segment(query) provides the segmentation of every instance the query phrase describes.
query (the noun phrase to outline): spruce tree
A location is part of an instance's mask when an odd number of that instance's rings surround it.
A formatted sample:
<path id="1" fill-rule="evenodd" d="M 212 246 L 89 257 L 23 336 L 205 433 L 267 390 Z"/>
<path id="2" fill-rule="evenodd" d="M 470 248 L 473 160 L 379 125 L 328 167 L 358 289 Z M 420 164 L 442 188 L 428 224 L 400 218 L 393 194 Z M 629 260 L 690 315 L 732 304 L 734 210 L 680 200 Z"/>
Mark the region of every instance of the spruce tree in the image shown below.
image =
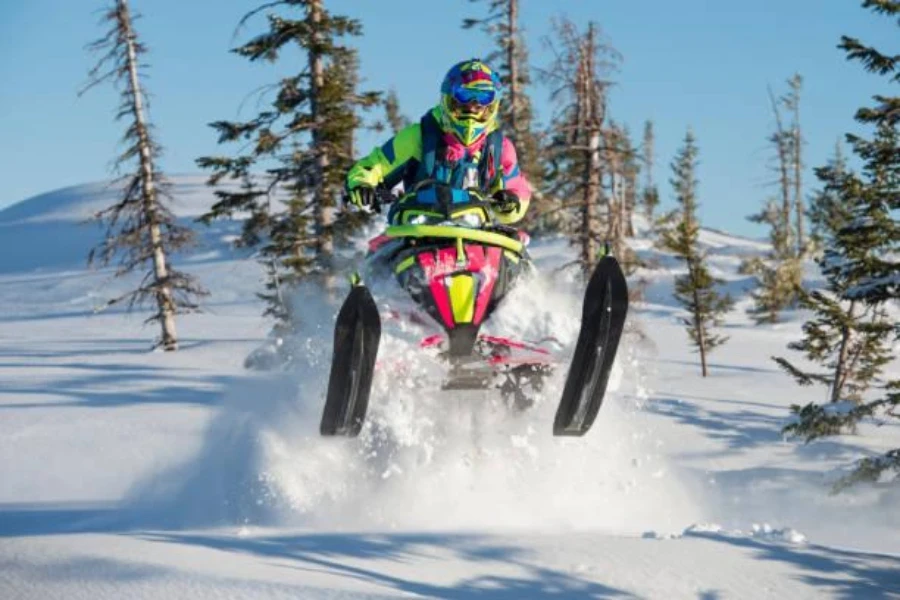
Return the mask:
<path id="1" fill-rule="evenodd" d="M 820 253 L 836 231 L 840 229 L 851 220 L 850 209 L 842 200 L 838 190 L 831 188 L 834 186 L 825 186 L 820 190 L 816 191 L 811 198 L 807 214 L 810 226 L 810 250 Z M 833 156 L 826 167 L 830 169 L 828 179 L 841 179 L 847 169 L 847 165 L 840 142 L 836 142 Z"/>
<path id="2" fill-rule="evenodd" d="M 802 261 L 795 257 L 784 258 L 780 260 L 770 256 L 766 259 L 753 259 L 742 265 L 742 272 L 755 274 L 759 285 L 751 294 L 755 304 L 747 311 L 757 323 L 777 323 L 780 318 L 782 311 L 797 304 L 800 296 L 802 283 L 803 267 Z"/>
<path id="3" fill-rule="evenodd" d="M 816 175 L 824 185 L 817 198 L 835 204 L 844 214 L 829 211 L 822 230 L 826 252 L 816 261 L 826 279 L 826 290 L 801 291 L 801 306 L 814 312 L 814 317 L 803 325 L 804 339 L 788 344 L 790 349 L 802 352 L 807 360 L 824 367 L 825 371 L 815 372 L 800 369 L 784 358 L 775 358 L 776 362 L 802 385 L 818 383 L 829 387 L 828 401 L 832 403 L 848 400 L 860 405 L 864 394 L 890 358 L 889 340 L 891 325 L 886 319 L 883 307 L 876 304 L 867 304 L 851 297 L 850 292 L 866 278 L 866 270 L 847 267 L 878 252 L 882 242 L 878 237 L 858 235 L 853 225 L 852 211 L 859 209 L 864 201 L 862 189 L 863 182 L 840 166 L 830 165 L 816 170 Z M 790 429 L 802 434 L 806 430 L 801 426 Z M 830 426 L 823 421 L 827 431 L 834 434 Z M 794 407 L 796 413 L 801 407 Z"/>
<path id="4" fill-rule="evenodd" d="M 659 204 L 659 192 L 655 185 L 653 177 L 655 142 L 655 135 L 652 121 L 649 120 L 645 122 L 641 155 L 644 171 L 644 181 L 640 196 L 640 202 L 649 225 L 652 227 L 654 223 L 654 213 Z"/>
<path id="5" fill-rule="evenodd" d="M 336 218 L 335 207 L 342 191 L 344 175 L 353 162 L 353 135 L 360 122 L 359 109 L 372 107 L 379 102 L 379 93 L 358 93 L 358 61 L 355 50 L 341 43 L 345 37 L 362 35 L 361 23 L 351 18 L 329 13 L 322 0 L 282 0 L 265 4 L 243 16 L 240 27 L 265 11 L 268 27 L 232 52 L 253 62 L 277 62 L 287 50 L 299 50 L 307 62 L 300 71 L 279 80 L 264 98 L 266 105 L 258 115 L 247 121 L 218 121 L 211 124 L 219 135 L 219 143 L 237 144 L 241 150 L 237 156 L 209 156 L 198 159 L 198 166 L 213 171 L 208 182 L 214 186 L 229 179 L 243 183 L 238 190 L 216 189 L 217 201 L 202 218 L 203 222 L 246 214 L 240 243 L 256 247 L 267 272 L 265 314 L 276 318 L 276 330 L 290 329 L 300 316 L 291 314 L 285 292 L 302 279 L 310 277 L 329 283 L 333 270 L 335 236 L 343 231 L 345 213 Z"/>
<path id="6" fill-rule="evenodd" d="M 603 39 L 596 23 L 589 23 L 586 32 L 581 32 L 573 22 L 564 20 L 555 24 L 554 42 L 550 45 L 557 58 L 546 70 L 546 80 L 552 87 L 551 97 L 558 108 L 551 123 L 552 134 L 548 152 L 550 160 L 547 175 L 547 188 L 549 197 L 558 199 L 553 209 L 561 214 L 560 224 L 578 250 L 578 263 L 586 275 L 592 269 L 605 242 L 616 243 L 608 237 L 614 214 L 610 214 L 610 195 L 604 187 L 604 179 L 612 186 L 612 169 L 609 164 L 610 142 L 614 133 L 606 126 L 608 89 L 611 84 L 608 78 L 620 60 L 618 52 Z"/>
<path id="7" fill-rule="evenodd" d="M 500 111 L 500 118 L 505 134 L 515 142 L 520 167 L 538 194 L 543 186 L 543 166 L 541 142 L 535 130 L 532 102 L 527 90 L 531 83 L 527 47 L 519 21 L 519 0 L 470 0 L 470 2 L 486 4 L 486 15 L 478 18 L 467 18 L 463 20 L 463 28 L 481 27 L 483 31 L 493 37 L 494 49 L 485 56 L 485 61 L 498 71 L 504 90 Z M 537 219 L 540 206 L 536 206 L 526 215 L 527 223 L 531 224 Z"/>
<path id="8" fill-rule="evenodd" d="M 398 96 L 396 90 L 392 89 L 387 93 L 384 102 L 385 117 L 389 128 L 394 135 L 410 124 L 410 120 L 406 116 L 401 113 Z"/>
<path id="9" fill-rule="evenodd" d="M 758 323 L 776 323 L 782 311 L 798 302 L 802 280 L 802 259 L 806 251 L 806 243 L 803 223 L 802 174 L 802 138 L 799 120 L 799 96 L 802 79 L 798 74 L 787 80 L 790 92 L 778 99 L 769 88 L 769 96 L 775 121 L 775 129 L 768 138 L 774 151 L 778 193 L 777 198 L 769 198 L 761 212 L 750 217 L 750 221 L 767 224 L 770 228 L 769 239 L 773 249 L 766 258 L 747 261 L 742 267 L 743 272 L 757 275 L 759 286 L 753 294 L 754 305 L 749 312 Z M 791 111 L 792 121 L 786 124 L 782 110 Z M 796 226 L 793 220 L 796 213 Z"/>
<path id="10" fill-rule="evenodd" d="M 626 242 L 626 238 L 634 236 L 633 219 L 636 197 L 636 182 L 640 171 L 636 153 L 627 128 L 610 121 L 609 126 L 604 129 L 602 137 L 603 159 L 609 172 L 609 194 L 607 194 L 607 232 L 606 237 L 613 253 L 619 260 L 626 274 L 631 274 L 639 264 L 638 258 Z"/>
<path id="11" fill-rule="evenodd" d="M 833 232 L 833 241 L 828 245 L 820 264 L 827 278 L 831 304 L 819 303 L 816 307 L 816 319 L 808 325 L 806 344 L 829 346 L 820 340 L 848 339 L 846 346 L 862 345 L 855 369 L 870 391 L 865 397 L 861 393 L 850 396 L 856 401 L 850 410 L 831 411 L 814 403 L 803 407 L 792 407 L 799 419 L 786 430 L 810 439 L 853 429 L 861 419 L 877 415 L 892 419 L 900 418 L 900 380 L 881 381 L 878 377 L 884 364 L 891 359 L 888 343 L 900 333 L 886 313 L 887 305 L 896 303 L 900 295 L 900 227 L 896 219 L 900 208 L 900 97 L 881 94 L 874 97 L 874 106 L 860 108 L 855 115 L 856 121 L 874 126 L 875 133 L 872 139 L 849 134 L 845 137 L 864 166 L 860 174 L 829 166 L 818 170 L 817 175 L 825 184 L 827 197 L 835 198 L 845 206 L 838 212 L 824 211 Z M 887 77 L 891 85 L 900 84 L 900 54 L 886 54 L 851 37 L 843 36 L 838 47 L 845 51 L 848 59 L 861 62 L 868 71 Z M 835 484 L 836 491 L 860 481 L 878 481 L 886 471 L 900 472 L 900 447 L 880 456 L 860 460 L 855 471 Z M 893 0 L 864 0 L 861 6 L 900 21 L 900 2 Z M 834 376 L 822 382 L 832 386 L 831 400 L 847 394 L 833 393 L 840 374 L 835 366 Z M 864 319 L 852 318 L 857 314 L 865 315 Z M 803 375 L 795 368 L 791 374 Z M 844 372 L 854 373 L 849 367 Z"/>
<path id="12" fill-rule="evenodd" d="M 787 136 L 789 141 L 789 159 L 791 170 L 792 201 L 796 225 L 796 254 L 800 257 L 805 256 L 808 249 L 805 222 L 805 215 L 802 178 L 804 141 L 800 121 L 800 96 L 803 80 L 801 75 L 797 73 L 788 80 L 789 92 L 782 97 L 781 101 L 784 108 L 791 112 L 792 120 Z"/>
<path id="13" fill-rule="evenodd" d="M 208 294 L 192 276 L 172 268 L 170 254 L 194 245 L 194 234 L 190 229 L 179 225 L 164 201 L 170 198 L 170 186 L 157 165 L 162 148 L 156 141 L 147 114 L 146 94 L 142 82 L 142 58 L 148 51 L 134 30 L 134 21 L 140 16 L 132 16 L 126 0 L 117 0 L 105 10 L 102 22 L 111 26 L 105 36 L 89 45 L 89 50 L 102 54 L 97 64 L 89 73 L 89 81 L 83 92 L 109 80 L 122 93 L 116 119 L 129 121 L 123 139 L 125 148 L 115 161 L 116 171 L 127 169 L 131 171 L 120 179 L 122 195 L 115 204 L 98 212 L 94 217 L 107 226 L 105 238 L 99 246 L 90 251 L 88 263 L 106 265 L 118 257 L 118 268 L 115 275 L 120 277 L 147 266 L 152 267 L 141 280 L 139 287 L 109 301 L 108 305 L 126 302 L 129 309 L 149 301 L 155 302 L 156 311 L 146 322 L 159 322 L 162 334 L 156 345 L 167 351 L 178 350 L 178 341 L 175 323 L 175 314 L 198 311 L 198 297 Z"/>
<path id="14" fill-rule="evenodd" d="M 697 216 L 697 184 L 696 171 L 698 151 L 693 134 L 689 129 L 683 144 L 671 166 L 673 174 L 671 181 L 679 208 L 669 221 L 674 224 L 661 232 L 660 247 L 674 253 L 686 263 L 687 273 L 675 278 L 675 297 L 690 315 L 683 320 L 690 340 L 700 353 L 702 377 L 708 376 L 707 354 L 725 342 L 729 338 L 712 333 L 712 327 L 721 324 L 722 317 L 733 305 L 731 296 L 720 294 L 715 287 L 723 282 L 712 277 L 705 263 L 705 256 L 698 244 L 700 226 Z"/>
<path id="15" fill-rule="evenodd" d="M 625 228 L 625 236 L 630 237 L 635 237 L 634 220 L 634 214 L 638 205 L 638 179 L 640 174 L 641 166 L 637 148 L 633 144 L 630 133 L 627 126 L 624 130 L 622 153 L 623 157 L 623 176 L 625 185 L 624 192 L 626 213 Z"/>
<path id="16" fill-rule="evenodd" d="M 792 219 L 793 212 L 792 197 L 793 182 L 792 177 L 792 134 L 785 124 L 782 112 L 782 103 L 776 99 L 770 87 L 768 91 L 776 126 L 775 130 L 770 134 L 769 139 L 774 151 L 776 159 L 777 186 L 779 191 L 777 216 L 778 224 L 772 226 L 780 234 L 774 237 L 774 251 L 776 259 L 784 259 L 790 257 L 794 250 L 793 246 L 795 235 Z"/>

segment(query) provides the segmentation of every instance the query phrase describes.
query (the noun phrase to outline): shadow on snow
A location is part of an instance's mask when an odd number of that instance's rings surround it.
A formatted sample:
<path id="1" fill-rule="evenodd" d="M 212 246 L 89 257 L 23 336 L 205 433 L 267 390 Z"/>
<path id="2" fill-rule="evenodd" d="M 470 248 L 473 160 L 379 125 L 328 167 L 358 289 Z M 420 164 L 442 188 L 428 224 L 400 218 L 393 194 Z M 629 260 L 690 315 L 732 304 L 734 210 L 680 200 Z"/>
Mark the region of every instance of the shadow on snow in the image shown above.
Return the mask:
<path id="1" fill-rule="evenodd" d="M 757 540 L 747 537 L 725 536 L 703 532 L 687 532 L 684 537 L 698 537 L 719 543 L 737 546 L 750 551 L 754 559 L 772 561 L 792 565 L 803 572 L 802 581 L 820 590 L 822 597 L 837 598 L 849 600 L 860 598 L 887 598 L 900 591 L 900 557 L 879 554 L 842 550 L 814 545 L 788 545 Z"/>

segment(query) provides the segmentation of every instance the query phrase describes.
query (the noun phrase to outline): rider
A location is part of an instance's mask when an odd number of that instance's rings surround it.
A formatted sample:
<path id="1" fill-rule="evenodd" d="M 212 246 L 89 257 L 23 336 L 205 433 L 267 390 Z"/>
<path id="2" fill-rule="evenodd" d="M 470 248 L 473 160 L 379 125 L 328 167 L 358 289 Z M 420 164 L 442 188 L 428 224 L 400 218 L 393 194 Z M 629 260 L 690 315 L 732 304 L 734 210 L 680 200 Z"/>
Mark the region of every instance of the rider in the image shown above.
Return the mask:
<path id="1" fill-rule="evenodd" d="M 498 120 L 500 85 L 499 76 L 479 59 L 472 59 L 453 65 L 442 82 L 440 104 L 428 111 L 419 122 L 409 125 L 357 163 L 348 172 L 346 184 L 349 201 L 360 207 L 372 205 L 375 200 L 376 186 L 383 185 L 390 189 L 402 181 L 407 192 L 419 181 L 434 179 L 454 187 L 463 189 L 476 188 L 484 195 L 492 197 L 497 218 L 507 225 L 519 221 L 527 210 L 531 195 L 531 187 L 520 171 L 513 143 L 500 132 Z"/>

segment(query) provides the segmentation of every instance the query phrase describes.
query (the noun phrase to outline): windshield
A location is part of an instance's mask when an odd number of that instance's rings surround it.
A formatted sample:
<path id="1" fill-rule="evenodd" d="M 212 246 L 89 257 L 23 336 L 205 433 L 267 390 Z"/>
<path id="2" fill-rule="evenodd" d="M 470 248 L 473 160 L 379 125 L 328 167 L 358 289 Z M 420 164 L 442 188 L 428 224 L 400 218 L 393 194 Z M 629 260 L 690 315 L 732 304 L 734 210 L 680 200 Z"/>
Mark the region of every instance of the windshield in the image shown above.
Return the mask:
<path id="1" fill-rule="evenodd" d="M 443 185 L 432 185 L 422 187 L 403 197 L 392 211 L 391 223 L 401 225 L 424 225 L 433 226 L 438 225 L 479 229 L 493 223 L 486 204 L 476 192 Z"/>

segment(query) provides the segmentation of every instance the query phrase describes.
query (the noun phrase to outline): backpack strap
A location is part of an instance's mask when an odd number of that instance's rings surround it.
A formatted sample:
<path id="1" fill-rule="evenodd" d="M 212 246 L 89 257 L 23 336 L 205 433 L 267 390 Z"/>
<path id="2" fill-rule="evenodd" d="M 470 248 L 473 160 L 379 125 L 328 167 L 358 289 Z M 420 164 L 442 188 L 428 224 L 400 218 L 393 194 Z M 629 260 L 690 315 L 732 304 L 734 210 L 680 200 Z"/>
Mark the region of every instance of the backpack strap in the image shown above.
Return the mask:
<path id="1" fill-rule="evenodd" d="M 479 166 L 479 177 L 481 184 L 483 193 L 490 193 L 496 180 L 502 181 L 503 174 L 502 169 L 502 152 L 504 136 L 499 130 L 494 130 L 486 137 L 484 148 Z"/>
<path id="2" fill-rule="evenodd" d="M 452 170 L 459 177 L 451 178 L 452 173 L 446 170 L 446 166 L 438 169 L 440 147 L 443 137 L 443 133 L 431 110 L 422 117 L 420 124 L 422 143 L 422 155 L 414 181 L 436 178 L 446 183 L 460 187 L 462 183 L 462 170 L 458 168 Z M 502 181 L 502 165 L 501 161 L 504 136 L 498 129 L 488 134 L 477 165 L 480 188 L 483 193 L 489 193 L 498 179 Z M 454 182 L 450 179 L 460 179 Z"/>
<path id="3" fill-rule="evenodd" d="M 438 145 L 441 138 L 441 133 L 440 128 L 432 112 L 428 111 L 422 118 L 420 122 L 420 126 L 422 142 L 422 155 L 415 178 L 416 182 L 435 177 L 435 170 L 437 158 Z"/>

